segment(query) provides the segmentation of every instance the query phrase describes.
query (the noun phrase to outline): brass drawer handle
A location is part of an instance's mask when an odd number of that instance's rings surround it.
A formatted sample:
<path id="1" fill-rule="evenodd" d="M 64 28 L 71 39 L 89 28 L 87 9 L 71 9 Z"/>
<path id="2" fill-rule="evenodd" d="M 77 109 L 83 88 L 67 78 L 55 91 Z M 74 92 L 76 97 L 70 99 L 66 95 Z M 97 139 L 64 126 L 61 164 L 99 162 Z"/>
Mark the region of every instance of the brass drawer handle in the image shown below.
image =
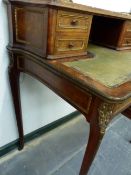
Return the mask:
<path id="1" fill-rule="evenodd" d="M 71 25 L 75 26 L 78 25 L 78 20 L 73 19 L 71 22 Z"/>
<path id="2" fill-rule="evenodd" d="M 74 46 L 74 44 L 73 43 L 69 43 L 68 46 L 68 48 L 73 48 Z"/>

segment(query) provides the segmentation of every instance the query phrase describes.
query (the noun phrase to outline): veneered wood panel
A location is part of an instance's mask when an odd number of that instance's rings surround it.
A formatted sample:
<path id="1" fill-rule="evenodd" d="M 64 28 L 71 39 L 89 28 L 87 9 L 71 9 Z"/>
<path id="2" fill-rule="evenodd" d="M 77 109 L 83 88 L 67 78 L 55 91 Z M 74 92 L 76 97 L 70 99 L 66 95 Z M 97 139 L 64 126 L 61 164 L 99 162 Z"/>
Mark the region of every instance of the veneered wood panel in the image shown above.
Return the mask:
<path id="1" fill-rule="evenodd" d="M 14 29 L 15 34 L 14 36 L 15 44 L 24 48 L 25 49 L 35 53 L 41 56 L 45 56 L 46 55 L 47 29 L 47 14 L 48 10 L 47 8 L 29 7 L 21 6 L 23 7 L 18 6 L 16 7 L 14 7 L 14 19 L 15 31 Z"/>
<path id="2" fill-rule="evenodd" d="M 35 77 L 36 77 L 41 81 L 43 81 L 46 85 L 57 93 L 63 98 L 70 103 L 75 107 L 84 113 L 87 114 L 91 104 L 92 96 L 89 92 L 85 91 L 83 91 L 80 87 L 76 85 L 66 78 L 63 77 L 59 75 L 56 75 L 53 71 L 47 70 L 50 68 L 45 68 L 41 65 L 36 63 L 32 60 L 30 56 L 26 56 L 18 55 L 17 58 L 17 63 L 18 69 L 23 70 L 23 71 L 33 75 L 33 74 L 35 70 Z"/>

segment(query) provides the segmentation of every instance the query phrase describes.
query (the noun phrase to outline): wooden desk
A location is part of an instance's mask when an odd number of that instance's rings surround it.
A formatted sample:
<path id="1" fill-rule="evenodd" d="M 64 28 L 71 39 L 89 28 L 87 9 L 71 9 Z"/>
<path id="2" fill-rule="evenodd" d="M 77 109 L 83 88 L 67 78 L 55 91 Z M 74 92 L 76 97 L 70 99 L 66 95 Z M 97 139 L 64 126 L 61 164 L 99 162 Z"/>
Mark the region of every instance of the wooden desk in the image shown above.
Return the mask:
<path id="1" fill-rule="evenodd" d="M 23 131 L 21 109 L 20 105 L 19 86 L 19 76 L 20 72 L 24 72 L 34 77 L 43 83 L 64 99 L 81 112 L 85 116 L 87 120 L 90 124 L 90 135 L 82 165 L 80 175 L 85 175 L 87 172 L 92 162 L 101 140 L 105 132 L 107 126 L 111 119 L 117 114 L 128 109 L 131 103 L 131 84 L 129 72 L 131 68 L 129 64 L 129 69 L 126 73 L 121 83 L 120 75 L 116 84 L 115 85 L 115 81 L 108 84 L 105 80 L 108 70 L 102 77 L 104 78 L 101 81 L 105 82 L 105 84 L 98 81 L 99 77 L 96 77 L 96 80 L 92 79 L 92 75 L 86 75 L 89 73 L 83 73 L 83 69 L 79 68 L 81 62 L 85 62 L 86 63 L 95 61 L 95 58 L 87 59 L 83 58 L 80 62 L 80 57 L 73 58 L 72 62 L 66 59 L 64 60 L 51 61 L 45 60 L 38 60 L 35 56 L 24 51 L 23 50 L 10 48 L 10 55 L 11 61 L 9 69 L 10 83 L 11 85 L 14 102 L 19 133 L 20 141 L 19 149 L 22 149 L 24 145 Z M 108 58 L 113 57 L 114 62 L 111 62 L 111 67 L 117 58 L 117 62 L 120 57 L 118 52 L 118 57 L 113 56 L 114 54 L 108 49 L 103 48 L 94 46 L 98 53 L 99 50 L 106 50 L 105 54 L 108 54 Z M 128 53 L 128 63 L 131 64 L 131 54 Z M 127 57 L 123 57 L 123 64 L 125 61 Z M 114 66 L 115 70 L 119 67 L 114 65 Z M 107 63 L 106 56 L 105 58 L 105 63 Z M 101 57 L 96 59 L 99 59 L 101 63 Z M 101 73 L 100 69 L 96 71 Z M 110 69 L 110 73 L 114 70 Z M 128 117 L 131 117 L 130 112 Z M 94 74 L 94 78 L 95 76 L 98 74 Z M 113 51 L 114 52 L 118 51 Z"/>
<path id="2" fill-rule="evenodd" d="M 65 57 L 87 55 L 89 37 L 96 43 L 120 50 L 125 49 L 130 49 L 131 43 L 131 15 L 113 12 L 90 7 L 76 4 L 74 3 L 68 3 L 60 2 L 57 0 L 21 0 L 5 0 L 7 4 L 8 10 L 10 35 L 10 39 L 9 46 L 19 48 L 30 52 L 40 57 L 48 59 L 55 59 Z"/>
<path id="3" fill-rule="evenodd" d="M 92 19 L 91 15 L 95 14 L 118 19 L 123 20 L 131 19 L 130 16 L 92 8 L 84 6 L 73 4 L 44 1 L 10 0 L 8 3 L 9 25 L 10 31 L 10 42 L 8 48 L 10 57 L 9 76 L 16 116 L 20 140 L 19 149 L 22 149 L 24 145 L 23 129 L 20 99 L 19 80 L 20 71 L 26 73 L 34 77 L 43 83 L 57 94 L 64 99 L 82 113 L 90 124 L 90 135 L 80 172 L 80 175 L 86 175 L 93 160 L 105 132 L 107 125 L 114 116 L 120 112 L 124 112 L 131 119 L 131 112 L 130 108 L 131 102 L 131 52 L 127 51 L 121 52 L 93 45 L 88 45 L 88 51 L 94 53 L 94 58 L 90 58 L 91 54 L 87 53 L 85 45 L 85 39 L 89 34 L 90 20 Z M 61 37 L 64 37 L 64 41 L 68 41 L 66 37 L 71 37 L 70 31 L 74 32 L 72 40 L 74 40 L 77 35 L 79 36 L 76 40 L 75 48 L 72 43 L 64 44 L 55 45 Z M 61 14 L 66 18 L 65 23 L 61 23 Z M 71 23 L 69 22 L 67 13 L 71 13 Z M 80 20 L 77 25 L 75 19 L 79 16 Z M 54 23 L 54 21 L 60 21 L 60 23 Z M 65 27 L 59 30 L 61 25 Z M 46 34 L 47 30 L 51 36 Z M 80 34 L 82 29 L 82 39 Z M 78 46 L 82 45 L 82 49 Z M 53 16 L 55 12 L 57 15 Z"/>

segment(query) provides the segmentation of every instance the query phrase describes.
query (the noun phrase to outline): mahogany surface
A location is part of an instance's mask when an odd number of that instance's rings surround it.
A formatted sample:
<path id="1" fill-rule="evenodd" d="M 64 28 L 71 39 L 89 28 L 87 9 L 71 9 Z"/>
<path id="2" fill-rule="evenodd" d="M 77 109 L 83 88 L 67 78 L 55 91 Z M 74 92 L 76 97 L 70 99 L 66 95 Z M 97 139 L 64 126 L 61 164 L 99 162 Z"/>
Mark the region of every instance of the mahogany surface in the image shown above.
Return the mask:
<path id="1" fill-rule="evenodd" d="M 124 21 L 131 20 L 130 15 L 103 10 L 76 4 L 42 0 L 11 0 L 6 1 L 8 9 L 9 26 L 10 42 L 9 40 L 8 50 L 10 59 L 9 72 L 9 77 L 12 95 L 14 104 L 19 135 L 19 149 L 23 149 L 24 145 L 24 137 L 20 99 L 19 76 L 21 72 L 27 73 L 40 81 L 73 106 L 83 114 L 90 125 L 90 132 L 89 139 L 81 167 L 80 175 L 86 175 L 89 169 L 103 137 L 108 124 L 115 115 L 121 112 L 127 115 L 127 117 L 131 118 L 130 108 L 131 104 L 131 78 L 119 86 L 110 88 L 78 71 L 70 67 L 65 66 L 64 62 L 85 59 L 94 59 L 90 53 L 87 54 L 88 48 L 87 43 L 89 38 L 92 21 L 93 16 L 102 16 L 118 20 L 119 22 Z M 127 35 L 131 36 L 127 31 Z"/>

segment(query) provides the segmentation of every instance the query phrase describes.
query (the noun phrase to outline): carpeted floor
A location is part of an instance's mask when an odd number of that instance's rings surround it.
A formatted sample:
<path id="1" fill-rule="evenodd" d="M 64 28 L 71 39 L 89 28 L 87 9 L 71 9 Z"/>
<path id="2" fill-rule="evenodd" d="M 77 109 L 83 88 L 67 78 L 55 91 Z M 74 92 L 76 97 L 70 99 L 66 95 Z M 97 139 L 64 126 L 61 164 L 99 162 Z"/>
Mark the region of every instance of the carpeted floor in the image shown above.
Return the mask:
<path id="1" fill-rule="evenodd" d="M 27 143 L 23 151 L 19 152 L 20 151 L 15 150 L 0 159 L 0 175 L 78 175 L 84 152 L 86 143 L 88 138 L 89 126 L 82 115 L 80 116 L 42 136 L 32 141 Z M 131 145 L 129 142 L 131 139 L 131 121 L 120 114 L 109 126 L 107 130 L 106 134 L 103 140 L 98 153 L 89 171 L 88 175 L 131 175 Z"/>

